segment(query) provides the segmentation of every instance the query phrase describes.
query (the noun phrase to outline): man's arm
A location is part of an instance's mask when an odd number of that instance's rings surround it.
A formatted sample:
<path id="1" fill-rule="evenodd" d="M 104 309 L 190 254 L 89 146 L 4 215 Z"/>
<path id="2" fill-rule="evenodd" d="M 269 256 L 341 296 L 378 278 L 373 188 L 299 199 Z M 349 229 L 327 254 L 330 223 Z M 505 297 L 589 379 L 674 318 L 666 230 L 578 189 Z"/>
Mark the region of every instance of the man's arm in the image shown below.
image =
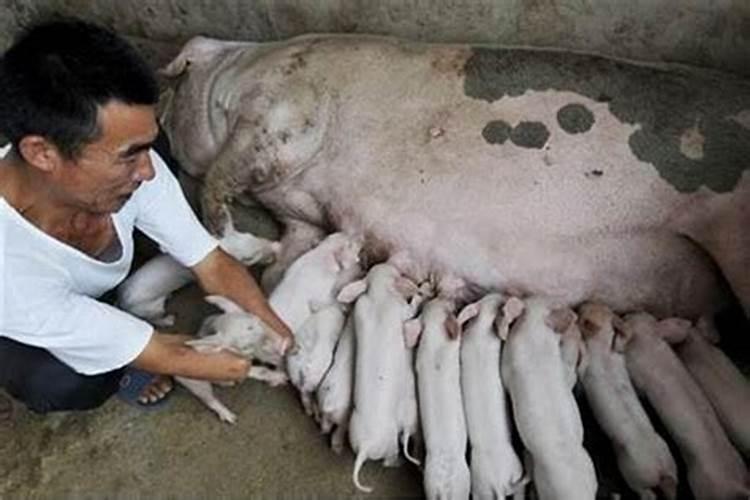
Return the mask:
<path id="1" fill-rule="evenodd" d="M 217 247 L 195 266 L 192 269 L 204 291 L 209 294 L 215 294 L 227 297 L 251 313 L 256 315 L 281 337 L 282 352 L 286 352 L 294 343 L 294 338 L 290 329 L 272 309 L 256 281 L 243 265 L 221 249 Z"/>
<path id="2" fill-rule="evenodd" d="M 216 353 L 201 353 L 183 343 L 191 337 L 185 335 L 167 334 L 154 332 L 144 349 L 132 364 L 138 368 L 151 373 L 182 376 L 211 381 L 220 381 L 241 380 L 246 379 L 252 362 L 226 351 L 220 351 Z"/>

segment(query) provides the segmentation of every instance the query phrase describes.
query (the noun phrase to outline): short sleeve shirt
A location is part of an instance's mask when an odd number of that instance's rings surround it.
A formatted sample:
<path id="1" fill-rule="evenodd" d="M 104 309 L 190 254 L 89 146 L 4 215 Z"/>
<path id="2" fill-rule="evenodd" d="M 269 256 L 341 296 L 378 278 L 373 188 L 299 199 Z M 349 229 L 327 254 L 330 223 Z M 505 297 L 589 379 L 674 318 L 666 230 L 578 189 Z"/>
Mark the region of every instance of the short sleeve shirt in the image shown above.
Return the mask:
<path id="1" fill-rule="evenodd" d="M 218 242 L 202 226 L 188 204 L 176 179 L 156 152 L 150 151 L 155 173 L 154 178 L 142 184 L 120 210 L 112 215 L 113 223 L 121 248 L 118 260 L 100 261 L 46 234 L 28 221 L 0 196 L 0 335 L 25 344 L 43 348 L 78 372 L 87 375 L 99 374 L 119 368 L 130 363 L 143 351 L 153 332 L 151 324 L 95 299 L 116 286 L 128 275 L 133 259 L 133 228 L 140 229 L 183 265 L 193 267 L 217 247 Z M 7 153 L 8 148 L 0 148 L 0 159 Z"/>

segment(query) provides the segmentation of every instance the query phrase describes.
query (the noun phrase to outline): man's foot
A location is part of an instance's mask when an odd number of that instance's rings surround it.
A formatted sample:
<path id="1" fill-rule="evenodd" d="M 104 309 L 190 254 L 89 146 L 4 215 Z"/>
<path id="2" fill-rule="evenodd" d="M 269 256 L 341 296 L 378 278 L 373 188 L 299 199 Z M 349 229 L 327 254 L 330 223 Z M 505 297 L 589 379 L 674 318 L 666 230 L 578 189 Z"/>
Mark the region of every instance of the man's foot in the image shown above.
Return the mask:
<path id="1" fill-rule="evenodd" d="M 133 367 L 129 367 L 125 372 L 120 381 L 120 388 L 117 395 L 121 400 L 129 404 L 144 408 L 155 408 L 161 405 L 174 388 L 172 378 L 164 375 L 155 375 Z"/>
<path id="2" fill-rule="evenodd" d="M 163 375 L 156 375 L 150 383 L 147 384 L 141 392 L 137 402 L 145 405 L 154 404 L 161 400 L 174 389 L 174 384 L 171 377 Z"/>

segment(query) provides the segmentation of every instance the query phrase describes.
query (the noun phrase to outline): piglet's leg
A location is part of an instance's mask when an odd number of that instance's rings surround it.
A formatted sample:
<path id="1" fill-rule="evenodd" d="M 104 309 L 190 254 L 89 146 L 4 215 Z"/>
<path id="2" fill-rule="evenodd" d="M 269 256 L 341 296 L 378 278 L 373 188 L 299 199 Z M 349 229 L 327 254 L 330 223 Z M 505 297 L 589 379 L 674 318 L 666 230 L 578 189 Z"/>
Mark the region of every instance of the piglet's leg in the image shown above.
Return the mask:
<path id="1" fill-rule="evenodd" d="M 221 421 L 233 424 L 237 421 L 236 415 L 220 402 L 213 393 L 211 383 L 205 381 L 182 377 L 175 377 L 176 380 L 214 412 L 216 413 Z"/>
<path id="2" fill-rule="evenodd" d="M 280 370 L 276 370 L 261 366 L 251 366 L 251 367 L 248 373 L 248 378 L 259 380 L 267 383 L 271 386 L 277 386 L 286 384 L 288 382 L 288 378 L 286 374 Z"/>

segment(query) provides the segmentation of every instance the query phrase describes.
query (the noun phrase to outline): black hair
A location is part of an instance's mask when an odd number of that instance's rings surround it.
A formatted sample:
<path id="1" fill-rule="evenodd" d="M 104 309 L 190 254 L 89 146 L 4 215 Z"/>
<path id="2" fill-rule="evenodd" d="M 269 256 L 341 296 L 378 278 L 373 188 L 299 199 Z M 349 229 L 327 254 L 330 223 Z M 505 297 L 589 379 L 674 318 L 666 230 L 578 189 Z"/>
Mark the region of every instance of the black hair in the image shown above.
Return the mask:
<path id="1" fill-rule="evenodd" d="M 74 158 L 84 145 L 97 139 L 101 133 L 97 121 L 98 108 L 113 100 L 135 105 L 152 105 L 157 103 L 159 95 L 158 87 L 153 71 L 129 43 L 111 31 L 91 23 L 73 19 L 65 19 L 45 22 L 26 30 L 0 60 L 0 134 L 5 135 L 17 150 L 21 140 L 27 135 L 41 135 L 54 144 L 65 157 Z"/>

